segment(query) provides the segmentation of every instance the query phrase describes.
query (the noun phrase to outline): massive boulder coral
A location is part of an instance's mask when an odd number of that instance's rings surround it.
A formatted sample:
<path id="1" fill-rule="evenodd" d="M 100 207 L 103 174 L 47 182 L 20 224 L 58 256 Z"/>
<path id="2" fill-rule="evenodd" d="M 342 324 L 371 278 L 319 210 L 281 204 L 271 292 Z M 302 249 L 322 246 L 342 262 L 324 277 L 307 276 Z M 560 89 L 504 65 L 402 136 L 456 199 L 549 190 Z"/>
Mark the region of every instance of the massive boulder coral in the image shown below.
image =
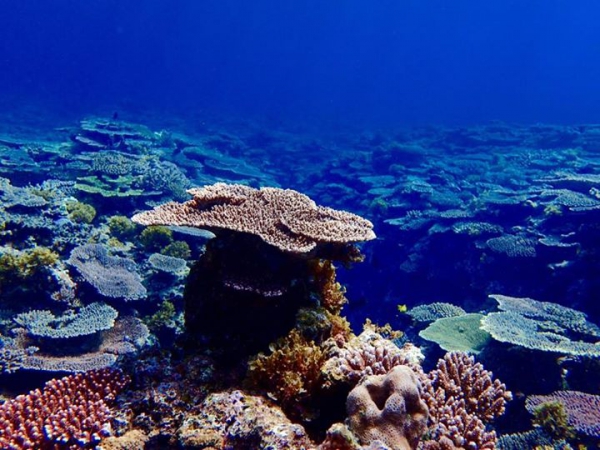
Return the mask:
<path id="1" fill-rule="evenodd" d="M 349 428 L 364 446 L 375 442 L 380 441 L 393 450 L 415 450 L 422 436 L 426 430 L 428 414 L 427 406 L 420 396 L 419 389 L 419 380 L 411 368 L 404 366 L 396 366 L 385 375 L 375 375 L 364 378 L 350 393 L 347 400 L 347 407 Z"/>

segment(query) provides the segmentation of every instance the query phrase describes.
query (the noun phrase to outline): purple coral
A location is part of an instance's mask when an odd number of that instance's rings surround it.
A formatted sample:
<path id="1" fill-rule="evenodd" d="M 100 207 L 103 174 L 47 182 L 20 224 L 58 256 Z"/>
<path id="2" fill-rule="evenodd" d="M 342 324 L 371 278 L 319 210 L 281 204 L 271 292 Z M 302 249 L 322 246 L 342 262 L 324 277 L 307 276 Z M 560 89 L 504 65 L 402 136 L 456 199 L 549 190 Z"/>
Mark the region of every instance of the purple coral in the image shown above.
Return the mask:
<path id="1" fill-rule="evenodd" d="M 410 343 L 400 348 L 377 333 L 366 329 L 358 336 L 353 337 L 347 342 L 336 343 L 328 351 L 328 359 L 323 366 L 322 371 L 326 379 L 326 387 L 338 382 L 356 384 L 365 376 L 374 375 L 384 375 L 398 365 L 416 366 L 422 361 L 422 355 L 418 349 Z"/>
<path id="2" fill-rule="evenodd" d="M 431 421 L 429 432 L 432 440 L 424 443 L 423 448 L 429 450 L 449 448 L 450 443 L 460 448 L 476 450 L 483 449 L 495 449 L 496 433 L 486 431 L 485 424 L 504 413 L 506 402 L 512 399 L 512 395 L 500 381 L 493 378 L 493 374 L 482 367 L 481 363 L 475 363 L 474 358 L 460 352 L 451 352 L 438 362 L 436 369 L 425 375 L 421 375 L 424 388 L 423 397 L 428 406 Z"/>

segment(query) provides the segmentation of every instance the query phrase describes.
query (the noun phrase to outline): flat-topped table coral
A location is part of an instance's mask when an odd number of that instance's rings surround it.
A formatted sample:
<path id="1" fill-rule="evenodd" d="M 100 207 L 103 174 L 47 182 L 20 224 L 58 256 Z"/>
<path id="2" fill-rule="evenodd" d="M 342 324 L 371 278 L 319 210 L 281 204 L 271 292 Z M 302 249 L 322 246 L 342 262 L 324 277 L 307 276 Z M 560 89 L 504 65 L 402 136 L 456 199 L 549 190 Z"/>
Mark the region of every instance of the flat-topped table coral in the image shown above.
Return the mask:
<path id="1" fill-rule="evenodd" d="M 208 229 L 216 234 L 216 238 L 208 242 L 205 253 L 192 269 L 185 291 L 185 308 L 186 330 L 190 338 L 208 339 L 210 344 L 230 362 L 237 362 L 237 356 L 249 356 L 267 348 L 269 343 L 287 334 L 294 325 L 299 308 L 315 305 L 315 298 L 336 315 L 342 306 L 325 303 L 345 302 L 343 295 L 335 295 L 341 288 L 335 281 L 335 272 L 327 261 L 337 260 L 347 262 L 360 260 L 360 254 L 352 243 L 375 239 L 371 222 L 351 213 L 318 206 L 308 197 L 296 191 L 273 188 L 256 189 L 242 185 L 218 183 L 210 186 L 188 190 L 194 198 L 184 203 L 171 202 L 135 215 L 131 220 L 142 225 L 188 226 Z M 332 278 L 326 283 L 323 277 Z"/>

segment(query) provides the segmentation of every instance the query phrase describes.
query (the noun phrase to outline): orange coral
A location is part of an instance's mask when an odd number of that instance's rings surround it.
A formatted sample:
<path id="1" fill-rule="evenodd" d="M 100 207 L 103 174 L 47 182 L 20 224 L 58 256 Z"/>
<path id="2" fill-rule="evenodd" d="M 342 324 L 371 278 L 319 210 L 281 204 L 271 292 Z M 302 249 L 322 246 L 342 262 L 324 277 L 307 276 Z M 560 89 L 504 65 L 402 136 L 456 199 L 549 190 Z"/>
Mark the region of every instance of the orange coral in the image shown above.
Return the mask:
<path id="1" fill-rule="evenodd" d="M 314 281 L 315 290 L 320 296 L 321 305 L 328 311 L 335 315 L 339 314 L 344 306 L 348 301 L 345 295 L 346 290 L 340 283 L 336 281 L 336 268 L 330 260 L 316 260 L 311 262 L 310 270 Z"/>
<path id="2" fill-rule="evenodd" d="M 312 341 L 307 340 L 297 329 L 292 329 L 288 335 L 271 345 L 271 355 L 260 354 L 249 363 L 249 381 L 257 388 L 266 390 L 272 398 L 279 402 L 284 410 L 294 417 L 307 419 L 313 414 L 310 405 L 311 397 L 321 384 L 321 367 L 326 359 L 323 350 Z"/>

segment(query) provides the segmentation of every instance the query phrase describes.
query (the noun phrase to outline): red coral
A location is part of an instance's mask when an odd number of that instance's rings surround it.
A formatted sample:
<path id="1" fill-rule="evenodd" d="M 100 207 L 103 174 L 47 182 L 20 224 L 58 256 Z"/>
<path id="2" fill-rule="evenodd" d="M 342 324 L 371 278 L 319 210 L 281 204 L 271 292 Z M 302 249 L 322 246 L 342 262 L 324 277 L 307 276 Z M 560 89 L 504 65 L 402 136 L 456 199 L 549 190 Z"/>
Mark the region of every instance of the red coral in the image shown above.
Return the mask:
<path id="1" fill-rule="evenodd" d="M 111 414 L 109 404 L 130 380 L 120 371 L 111 369 L 100 369 L 49 381 L 42 390 L 36 389 L 25 395 L 21 395 L 12 400 L 0 405 L 0 449 L 35 449 L 40 450 L 61 449 L 74 449 L 91 447 L 111 432 L 110 424 Z"/>

